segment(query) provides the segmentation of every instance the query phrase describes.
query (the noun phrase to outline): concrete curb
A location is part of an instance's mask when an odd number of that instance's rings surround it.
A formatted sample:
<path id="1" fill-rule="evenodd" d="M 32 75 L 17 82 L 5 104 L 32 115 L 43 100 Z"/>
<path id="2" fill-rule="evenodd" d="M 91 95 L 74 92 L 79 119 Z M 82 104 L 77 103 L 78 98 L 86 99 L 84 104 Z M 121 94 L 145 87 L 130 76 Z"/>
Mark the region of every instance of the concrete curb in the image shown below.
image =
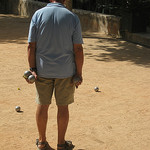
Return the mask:
<path id="1" fill-rule="evenodd" d="M 131 33 L 127 32 L 126 31 L 125 36 L 124 38 L 128 41 L 136 43 L 138 43 L 145 46 L 150 47 L 150 33 Z"/>

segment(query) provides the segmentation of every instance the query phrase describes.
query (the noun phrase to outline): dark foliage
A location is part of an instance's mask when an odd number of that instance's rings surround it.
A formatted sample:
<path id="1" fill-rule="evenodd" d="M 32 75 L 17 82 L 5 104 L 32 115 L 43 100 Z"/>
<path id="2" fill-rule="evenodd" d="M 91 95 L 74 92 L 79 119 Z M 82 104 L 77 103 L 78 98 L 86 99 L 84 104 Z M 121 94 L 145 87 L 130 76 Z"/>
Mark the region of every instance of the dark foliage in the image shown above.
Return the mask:
<path id="1" fill-rule="evenodd" d="M 49 3 L 49 0 L 34 0 L 37 1 Z"/>
<path id="2" fill-rule="evenodd" d="M 120 13 L 123 11 L 127 11 L 129 12 L 137 10 L 141 10 L 148 11 L 149 8 L 150 10 L 150 0 L 74 0 L 73 3 L 73 8 L 86 10 L 93 11 L 101 13 L 110 14 L 121 15 Z"/>

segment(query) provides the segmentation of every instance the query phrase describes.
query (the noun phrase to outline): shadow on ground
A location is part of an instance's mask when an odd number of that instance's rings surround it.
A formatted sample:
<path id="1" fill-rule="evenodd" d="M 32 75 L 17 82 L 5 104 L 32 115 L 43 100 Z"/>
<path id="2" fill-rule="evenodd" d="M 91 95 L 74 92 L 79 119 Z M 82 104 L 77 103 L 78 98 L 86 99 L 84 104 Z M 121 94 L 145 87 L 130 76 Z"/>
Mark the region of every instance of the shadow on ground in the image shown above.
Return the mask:
<path id="1" fill-rule="evenodd" d="M 128 42 L 121 39 L 115 39 L 113 38 L 91 33 L 89 34 L 85 34 L 84 32 L 83 36 L 86 40 L 87 38 L 89 43 L 85 44 L 89 46 L 88 50 L 85 50 L 85 55 L 90 58 L 93 58 L 98 61 L 107 61 L 105 62 L 114 61 L 127 61 L 146 67 L 150 67 L 150 48 L 145 47 L 140 45 Z M 29 29 L 30 19 L 28 18 L 12 15 L 8 15 L 0 14 L 0 42 L 1 44 L 10 43 L 25 44 L 25 42 L 27 42 L 28 31 Z M 93 43 L 91 42 L 93 39 L 97 40 Z M 95 54 L 94 51 L 98 51 Z"/>
<path id="2" fill-rule="evenodd" d="M 29 26 L 30 19 L 28 18 L 12 15 L 8 15 L 0 14 L 0 41 L 1 45 L 3 43 L 13 43 L 24 44 L 24 40 L 26 40 L 27 39 Z"/>
<path id="3" fill-rule="evenodd" d="M 139 65 L 146 67 L 150 67 L 150 48 L 137 44 L 125 41 L 121 39 L 116 39 L 108 37 L 99 37 L 92 35 L 91 36 L 91 37 L 87 35 L 83 35 L 84 38 L 93 39 L 97 39 L 97 42 L 92 44 L 91 42 L 89 45 L 92 48 L 89 48 L 90 52 L 86 51 L 85 54 L 88 57 L 93 58 L 98 61 L 104 61 L 108 62 L 113 61 L 128 61 L 133 63 Z M 93 51 L 97 51 L 96 53 Z"/>

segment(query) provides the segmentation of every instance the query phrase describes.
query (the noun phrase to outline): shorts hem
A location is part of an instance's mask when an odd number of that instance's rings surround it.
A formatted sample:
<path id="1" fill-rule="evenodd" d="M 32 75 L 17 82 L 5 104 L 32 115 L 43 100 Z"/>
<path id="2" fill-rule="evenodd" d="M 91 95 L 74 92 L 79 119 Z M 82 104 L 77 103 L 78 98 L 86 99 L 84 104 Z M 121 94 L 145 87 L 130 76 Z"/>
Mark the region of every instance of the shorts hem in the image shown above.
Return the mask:
<path id="1" fill-rule="evenodd" d="M 36 103 L 40 105 L 50 105 L 52 103 L 40 103 L 40 102 L 36 100 Z"/>
<path id="2" fill-rule="evenodd" d="M 73 101 L 65 104 L 61 103 L 56 103 L 57 106 L 62 106 L 69 105 L 75 102 Z"/>

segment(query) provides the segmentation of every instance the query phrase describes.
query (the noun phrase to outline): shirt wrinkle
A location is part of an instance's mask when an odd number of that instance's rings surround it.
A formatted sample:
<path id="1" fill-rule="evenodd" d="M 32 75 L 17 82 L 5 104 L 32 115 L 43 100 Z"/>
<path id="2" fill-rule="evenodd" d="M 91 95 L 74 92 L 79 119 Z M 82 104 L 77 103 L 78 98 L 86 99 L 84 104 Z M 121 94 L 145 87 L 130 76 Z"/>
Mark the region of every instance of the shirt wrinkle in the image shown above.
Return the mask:
<path id="1" fill-rule="evenodd" d="M 36 42 L 36 65 L 38 73 L 38 76 L 41 76 L 47 78 L 55 77 L 56 78 L 66 78 L 74 75 L 75 73 L 76 67 L 74 59 L 73 45 L 74 43 L 78 44 L 82 44 L 83 42 L 81 32 L 80 22 L 78 16 L 74 14 L 64 7 L 62 4 L 58 3 L 50 3 L 47 5 L 48 6 L 43 8 L 36 11 L 32 18 L 29 31 L 28 42 L 32 42 L 32 41 Z M 60 9 L 63 8 L 65 9 Z"/>

